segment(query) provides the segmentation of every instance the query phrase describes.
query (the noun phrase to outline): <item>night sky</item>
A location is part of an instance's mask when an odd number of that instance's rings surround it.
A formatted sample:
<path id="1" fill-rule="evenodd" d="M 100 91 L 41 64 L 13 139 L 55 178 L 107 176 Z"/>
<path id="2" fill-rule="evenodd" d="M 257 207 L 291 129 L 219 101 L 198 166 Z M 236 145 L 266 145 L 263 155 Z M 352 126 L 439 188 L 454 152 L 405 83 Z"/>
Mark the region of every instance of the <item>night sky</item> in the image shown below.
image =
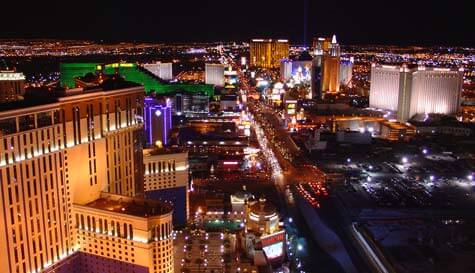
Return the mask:
<path id="1" fill-rule="evenodd" d="M 289 1 L 273 0 L 196 0 L 190 1 L 171 0 L 105 0 L 61 1 L 53 0 L 21 1 L 17 0 L 2 2 L 0 38 L 40 38 L 83 39 L 113 41 L 179 42 L 204 41 L 245 41 L 256 37 L 289 38 L 293 44 L 303 44 L 304 34 L 304 6 L 307 6 L 307 37 L 336 33 L 341 44 L 359 44 L 370 43 L 408 45 L 456 45 L 475 46 L 475 25 L 473 17 L 473 10 L 469 6 L 469 0 L 446 0 L 442 1 L 410 0 L 351 1 L 345 0 L 293 0 Z"/>

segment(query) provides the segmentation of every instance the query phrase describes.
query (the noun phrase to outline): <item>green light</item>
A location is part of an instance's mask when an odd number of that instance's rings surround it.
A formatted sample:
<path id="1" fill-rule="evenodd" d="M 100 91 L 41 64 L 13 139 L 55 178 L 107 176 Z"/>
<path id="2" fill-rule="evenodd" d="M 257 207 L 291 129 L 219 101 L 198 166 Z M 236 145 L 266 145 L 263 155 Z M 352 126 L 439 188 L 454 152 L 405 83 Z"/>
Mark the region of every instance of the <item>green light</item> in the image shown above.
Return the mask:
<path id="1" fill-rule="evenodd" d="M 75 86 L 74 78 L 81 77 L 89 73 L 95 73 L 98 64 L 94 63 L 60 63 L 60 83 L 62 87 L 74 88 Z"/>
<path id="2" fill-rule="evenodd" d="M 89 73 L 94 73 L 98 70 L 102 70 L 104 74 L 111 75 L 117 73 L 123 77 L 128 81 L 134 82 L 143 85 L 147 94 L 154 92 L 158 94 L 172 93 L 173 92 L 179 91 L 187 93 L 204 93 L 210 97 L 214 96 L 214 88 L 212 85 L 204 84 L 192 84 L 170 83 L 163 83 L 157 78 L 151 75 L 145 71 L 136 64 L 132 63 L 115 63 L 104 65 L 93 63 L 66 63 L 61 64 L 60 73 L 61 71 L 60 81 L 62 86 L 66 86 L 73 89 L 75 86 L 74 78 L 83 76 Z"/>

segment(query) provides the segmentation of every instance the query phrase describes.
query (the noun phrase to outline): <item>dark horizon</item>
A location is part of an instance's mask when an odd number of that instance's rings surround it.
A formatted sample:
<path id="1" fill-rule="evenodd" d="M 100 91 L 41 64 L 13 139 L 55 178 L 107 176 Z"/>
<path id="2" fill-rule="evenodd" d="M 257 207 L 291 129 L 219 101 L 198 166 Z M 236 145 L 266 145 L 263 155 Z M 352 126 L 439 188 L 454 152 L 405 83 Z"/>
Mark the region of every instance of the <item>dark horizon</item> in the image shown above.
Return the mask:
<path id="1" fill-rule="evenodd" d="M 455 0 L 445 5 L 427 1 L 412 1 L 406 0 L 381 2 L 372 0 L 361 2 L 341 0 L 336 4 L 306 0 L 298 0 L 293 2 L 264 0 L 260 1 L 243 0 L 224 5 L 218 0 L 162 2 L 148 3 L 142 0 L 131 1 L 123 0 L 98 2 L 85 0 L 75 7 L 56 0 L 46 0 L 39 3 L 35 2 L 26 7 L 22 7 L 19 2 L 8 2 L 4 4 L 4 12 L 3 16 L 8 25 L 0 34 L 0 39 L 38 39 L 81 40 L 121 42 L 178 43 L 229 41 L 248 41 L 253 38 L 278 38 L 289 39 L 291 44 L 301 45 L 306 37 L 308 45 L 313 37 L 324 35 L 336 34 L 340 43 L 346 45 L 456 46 L 475 47 L 475 35 L 471 35 L 470 12 L 467 1 Z M 308 23 L 303 25 L 304 17 L 308 17 Z"/>

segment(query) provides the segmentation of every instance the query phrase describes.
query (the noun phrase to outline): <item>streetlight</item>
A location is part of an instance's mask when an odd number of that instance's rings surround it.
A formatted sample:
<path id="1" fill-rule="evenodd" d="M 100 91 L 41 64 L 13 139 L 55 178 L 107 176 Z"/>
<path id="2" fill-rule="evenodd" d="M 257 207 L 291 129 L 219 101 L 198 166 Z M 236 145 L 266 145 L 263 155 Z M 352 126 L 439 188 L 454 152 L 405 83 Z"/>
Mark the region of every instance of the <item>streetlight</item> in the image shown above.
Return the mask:
<path id="1" fill-rule="evenodd" d="M 350 163 L 351 162 L 351 158 L 347 158 L 347 163 Z"/>
<path id="2" fill-rule="evenodd" d="M 403 165 L 404 164 L 408 163 L 408 161 L 407 157 L 403 157 L 402 160 Z"/>
<path id="3" fill-rule="evenodd" d="M 303 249 L 303 246 L 300 244 L 297 245 L 297 250 L 300 251 L 304 250 Z"/>
<path id="4" fill-rule="evenodd" d="M 471 173 L 470 175 L 467 176 L 467 178 L 469 181 L 473 181 L 474 177 Z"/>
<path id="5" fill-rule="evenodd" d="M 430 175 L 429 179 L 430 179 L 431 182 L 434 181 L 435 177 L 434 175 Z"/>
<path id="6" fill-rule="evenodd" d="M 290 224 L 291 223 L 293 222 L 293 218 L 291 217 L 290 216 L 288 220 Z"/>
<path id="7" fill-rule="evenodd" d="M 422 151 L 423 154 L 427 154 L 428 152 L 428 150 L 424 148 Z"/>

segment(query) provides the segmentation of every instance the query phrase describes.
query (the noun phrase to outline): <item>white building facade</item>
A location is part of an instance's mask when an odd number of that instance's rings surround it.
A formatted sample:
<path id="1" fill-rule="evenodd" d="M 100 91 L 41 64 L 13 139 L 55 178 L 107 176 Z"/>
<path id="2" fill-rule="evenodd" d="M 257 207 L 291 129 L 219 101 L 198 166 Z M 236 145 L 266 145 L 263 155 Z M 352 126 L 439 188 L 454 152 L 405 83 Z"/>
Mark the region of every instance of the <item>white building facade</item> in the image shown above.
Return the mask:
<path id="1" fill-rule="evenodd" d="M 158 63 L 146 64 L 142 65 L 145 69 L 149 71 L 156 76 L 164 80 L 172 80 L 173 78 L 173 72 L 172 63 L 166 63 L 156 62 Z"/>
<path id="2" fill-rule="evenodd" d="M 340 78 L 339 76 L 340 83 L 341 85 L 345 85 L 346 86 L 351 82 L 353 73 L 353 68 L 354 60 L 352 56 L 351 58 L 343 60 L 344 59 L 341 60 L 340 65 L 340 74 L 339 72 Z"/>
<path id="3" fill-rule="evenodd" d="M 373 64 L 371 70 L 371 79 L 369 103 L 369 107 L 393 111 L 397 111 L 399 89 L 400 67 L 396 66 L 378 65 Z"/>
<path id="4" fill-rule="evenodd" d="M 452 114 L 458 111 L 460 104 L 463 76 L 463 70 L 440 69 L 436 68 L 430 69 L 422 67 L 412 73 L 412 86 L 411 105 L 409 115 L 411 117 L 416 114 L 429 113 Z"/>
<path id="5" fill-rule="evenodd" d="M 454 114 L 459 110 L 463 79 L 463 69 L 437 68 L 428 68 L 421 66 L 414 68 L 409 68 L 405 65 L 401 66 L 397 66 L 377 65 L 373 64 L 371 71 L 370 107 L 398 112 L 397 118 L 399 122 L 404 122 L 417 114 L 428 114 L 432 113 L 443 114 Z"/>
<path id="6" fill-rule="evenodd" d="M 220 64 L 205 64 L 205 83 L 207 84 L 211 84 L 216 86 L 223 87 L 225 82 L 224 75 L 224 69 L 225 69 L 224 65 Z"/>

